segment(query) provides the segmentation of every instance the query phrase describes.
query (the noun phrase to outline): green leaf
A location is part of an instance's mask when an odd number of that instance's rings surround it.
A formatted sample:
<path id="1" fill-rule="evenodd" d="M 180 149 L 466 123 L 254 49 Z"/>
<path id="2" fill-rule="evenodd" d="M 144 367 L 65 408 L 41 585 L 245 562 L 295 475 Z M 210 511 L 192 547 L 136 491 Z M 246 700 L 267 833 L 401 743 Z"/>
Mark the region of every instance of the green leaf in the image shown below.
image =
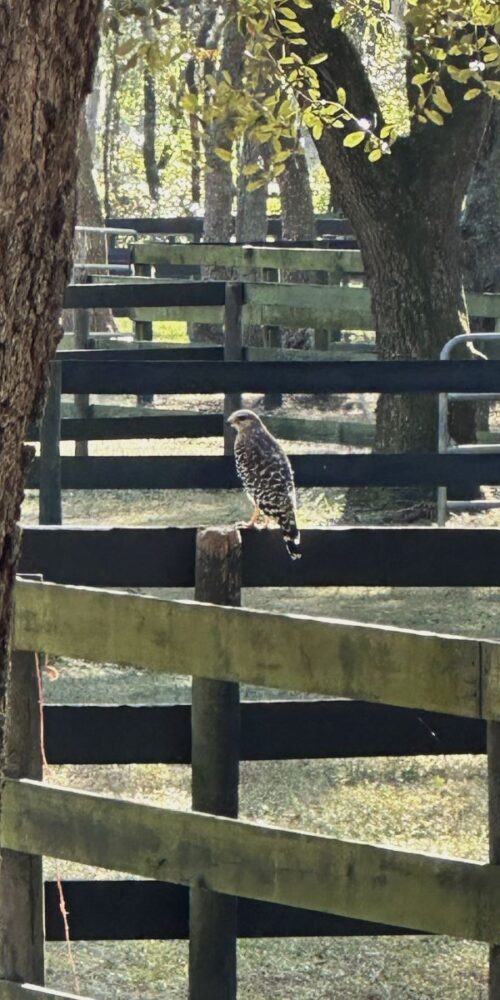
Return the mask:
<path id="1" fill-rule="evenodd" d="M 304 30 L 303 26 L 296 21 L 292 21 L 284 19 L 278 18 L 280 24 L 287 29 L 290 33 L 295 34 L 303 34 Z"/>
<path id="2" fill-rule="evenodd" d="M 481 88 L 471 88 L 464 93 L 463 98 L 466 102 L 474 99 L 478 96 L 483 92 Z"/>
<path id="3" fill-rule="evenodd" d="M 419 73 L 414 76 L 411 81 L 414 84 L 420 86 L 428 82 L 430 78 L 430 74 L 427 72 L 422 72 L 424 73 Z"/>
<path id="4" fill-rule="evenodd" d="M 323 133 L 323 124 L 320 120 L 313 125 L 312 130 L 312 135 L 315 140 L 319 140 Z"/>
<path id="5" fill-rule="evenodd" d="M 383 154 L 381 149 L 377 147 L 377 148 L 373 149 L 368 155 L 368 160 L 372 162 L 376 162 L 382 158 Z"/>
<path id="6" fill-rule="evenodd" d="M 214 150 L 215 155 L 222 160 L 226 162 L 230 163 L 232 159 L 232 154 L 230 150 L 225 149 L 221 147 L 216 147 Z"/>
<path id="7" fill-rule="evenodd" d="M 453 111 L 452 107 L 442 87 L 437 86 L 434 91 L 432 97 L 433 103 L 442 111 L 449 114 Z"/>
<path id="8" fill-rule="evenodd" d="M 337 97 L 338 101 L 341 105 L 345 105 L 346 101 L 346 92 L 344 88 L 340 86 L 337 90 Z"/>
<path id="9" fill-rule="evenodd" d="M 427 118 L 435 124 L 440 126 L 444 124 L 444 120 L 442 116 L 439 112 L 429 108 L 425 108 L 424 112 Z"/>
<path id="10" fill-rule="evenodd" d="M 352 148 L 360 144 L 366 137 L 366 133 L 363 131 L 357 131 L 349 133 L 343 140 L 343 145 L 347 147 Z"/>
<path id="11" fill-rule="evenodd" d="M 260 188 L 265 185 L 265 179 L 260 179 L 262 180 L 257 180 L 249 182 L 246 187 L 246 191 L 250 192 L 254 191 Z"/>
<path id="12" fill-rule="evenodd" d="M 309 66 L 320 64 L 328 59 L 328 55 L 325 53 L 321 53 L 314 56 L 310 59 L 308 64 Z"/>

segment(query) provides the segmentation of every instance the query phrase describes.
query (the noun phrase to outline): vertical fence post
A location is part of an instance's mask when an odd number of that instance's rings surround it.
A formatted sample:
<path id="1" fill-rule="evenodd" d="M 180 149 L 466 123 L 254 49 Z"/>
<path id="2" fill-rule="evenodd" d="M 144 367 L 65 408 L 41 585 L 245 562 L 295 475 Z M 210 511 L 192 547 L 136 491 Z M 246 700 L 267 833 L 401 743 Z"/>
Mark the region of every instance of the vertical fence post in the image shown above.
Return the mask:
<path id="1" fill-rule="evenodd" d="M 52 362 L 49 388 L 44 412 L 40 428 L 39 524 L 62 524 L 61 470 L 60 441 L 61 403 L 61 373 L 62 369 L 61 362 Z"/>
<path id="2" fill-rule="evenodd" d="M 140 342 L 153 340 L 153 323 L 149 321 L 134 320 L 134 336 L 136 341 Z M 134 265 L 135 276 L 152 277 L 152 265 L 136 263 Z M 140 405 L 146 405 L 154 402 L 154 395 L 150 394 L 142 394 L 137 397 L 137 403 Z"/>
<path id="3" fill-rule="evenodd" d="M 499 865 L 500 861 L 500 722 L 487 722 L 488 781 L 489 810 L 489 859 L 492 864 Z M 500 946 L 494 944 L 490 949 L 489 988 L 489 1000 L 500 1000 Z"/>
<path id="4" fill-rule="evenodd" d="M 282 345 L 282 335 L 280 326 L 269 326 L 264 328 L 264 345 L 270 348 L 280 348 Z M 264 395 L 264 410 L 274 410 L 282 405 L 283 397 L 281 393 L 268 393 Z M 263 278 L 265 282 L 280 282 L 280 272 L 274 269 L 266 268 L 263 271 Z"/>
<path id="5" fill-rule="evenodd" d="M 85 350 L 89 348 L 90 318 L 91 315 L 90 310 L 78 309 L 74 311 L 74 322 L 75 348 Z M 75 409 L 77 417 L 84 419 L 88 418 L 89 414 L 89 394 L 75 394 L 74 399 Z M 75 440 L 75 457 L 88 457 L 88 440 Z"/>
<path id="6" fill-rule="evenodd" d="M 224 361 L 241 361 L 243 357 L 243 335 L 242 331 L 244 295 L 244 284 L 240 282 L 227 282 L 225 288 L 224 339 Z M 241 393 L 226 393 L 224 399 L 224 454 L 232 454 L 234 443 L 234 432 L 226 423 L 228 416 L 235 410 L 241 408 Z"/>
<path id="7" fill-rule="evenodd" d="M 193 678 L 192 697 L 192 804 L 194 810 L 232 817 L 238 816 L 238 796 L 240 740 L 239 684 L 231 682 L 223 682 L 202 678 Z M 194 884 L 190 891 L 189 1000 L 236 1000 L 237 899 L 210 891 L 201 884 Z M 195 597 L 199 600 L 234 606 L 240 606 L 241 576 L 241 536 L 235 528 L 199 529 L 197 536 Z"/>
<path id="8" fill-rule="evenodd" d="M 25 982 L 44 986 L 44 921 L 42 857 L 6 850 L 2 850 L 0 877 L 0 976 L 6 981 Z M 42 764 L 40 716 L 36 655 L 32 652 L 13 652 L 7 692 L 4 775 L 11 778 L 41 780 L 43 771 Z"/>

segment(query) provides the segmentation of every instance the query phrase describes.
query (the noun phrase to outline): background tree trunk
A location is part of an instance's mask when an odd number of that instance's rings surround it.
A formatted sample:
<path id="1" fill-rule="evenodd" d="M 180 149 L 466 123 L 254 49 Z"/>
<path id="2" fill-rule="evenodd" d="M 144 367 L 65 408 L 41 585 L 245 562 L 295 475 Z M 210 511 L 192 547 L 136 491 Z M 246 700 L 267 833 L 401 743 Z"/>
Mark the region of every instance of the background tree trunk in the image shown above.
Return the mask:
<path id="1" fill-rule="evenodd" d="M 315 241 L 315 221 L 308 167 L 305 154 L 295 151 L 285 162 L 285 168 L 280 177 L 280 191 L 282 226 L 282 238 L 290 242 L 305 241 Z M 287 328 L 282 331 L 283 346 L 294 348 L 311 348 L 314 343 L 314 329 L 302 327 L 294 329 Z M 297 283 L 320 283 L 319 272 L 284 271 L 281 276 L 282 281 Z"/>
<path id="2" fill-rule="evenodd" d="M 82 226 L 104 226 L 104 215 L 93 173 L 93 145 L 85 110 L 81 110 L 78 139 L 77 215 L 78 224 Z M 75 256 L 77 260 L 106 263 L 107 259 L 106 239 L 103 235 L 88 233 L 75 233 Z M 90 329 L 94 331 L 117 330 L 111 310 L 105 309 L 91 310 Z M 78 268 L 75 274 L 75 281 L 81 280 Z M 74 323 L 70 329 L 74 329 Z"/>
<path id="3" fill-rule="evenodd" d="M 29 454 L 24 445 L 27 427 L 42 408 L 51 360 L 60 337 L 59 318 L 65 283 L 69 273 L 75 216 L 76 142 L 80 112 L 84 96 L 90 92 L 98 41 L 97 22 L 100 0 L 76 0 L 69 5 L 61 1 L 41 5 L 38 0 L 0 0 L 2 47 L 0 54 L 0 99 L 2 142 L 0 153 L 0 274 L 0 445 L 0 718 L 4 719 L 4 700 L 10 650 L 12 593 L 19 547 L 18 521 Z"/>
<path id="4" fill-rule="evenodd" d="M 235 234 L 237 243 L 262 242 L 266 240 L 267 232 L 267 183 L 252 191 L 247 190 L 250 178 L 245 176 L 243 172 L 245 166 L 256 162 L 258 158 L 267 153 L 267 149 L 260 144 L 255 143 L 249 136 L 245 136 L 242 143 L 238 167 L 236 226 Z M 263 341 L 263 327 L 255 325 L 247 325 L 244 332 L 245 343 L 262 347 Z M 239 272 L 238 276 L 241 280 L 254 281 L 264 281 L 263 268 L 249 268 Z"/>
<path id="5" fill-rule="evenodd" d="M 234 192 L 231 162 L 221 159 L 216 152 L 217 148 L 227 149 L 230 155 L 234 145 L 230 137 L 231 125 L 226 121 L 215 121 L 205 135 L 205 181 L 203 242 L 229 243 L 233 232 L 233 224 L 232 211 Z M 235 81 L 241 80 L 245 38 L 238 30 L 236 16 L 238 9 L 237 0 L 229 0 L 226 15 L 222 39 L 221 54 L 216 76 L 217 81 L 223 81 L 225 72 Z M 193 340 L 221 343 L 223 338 L 221 327 L 209 324 L 195 324 L 193 328 Z M 207 279 L 231 279 L 231 271 L 225 268 L 215 267 L 202 268 L 202 276 Z"/>

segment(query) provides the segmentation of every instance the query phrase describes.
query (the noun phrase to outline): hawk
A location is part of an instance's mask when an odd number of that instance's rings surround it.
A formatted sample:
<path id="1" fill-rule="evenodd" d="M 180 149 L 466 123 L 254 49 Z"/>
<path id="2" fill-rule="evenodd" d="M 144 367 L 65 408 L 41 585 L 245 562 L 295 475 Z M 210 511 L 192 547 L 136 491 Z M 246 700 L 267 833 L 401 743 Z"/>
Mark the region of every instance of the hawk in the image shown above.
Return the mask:
<path id="1" fill-rule="evenodd" d="M 300 535 L 296 522 L 296 502 L 293 472 L 289 459 L 280 445 L 267 429 L 258 415 L 252 411 L 242 409 L 232 413 L 227 422 L 236 430 L 236 436 L 234 448 L 237 473 L 245 489 L 255 508 L 250 524 L 254 524 L 261 513 L 277 522 L 282 532 L 286 548 L 292 559 L 301 558 L 299 549 Z"/>

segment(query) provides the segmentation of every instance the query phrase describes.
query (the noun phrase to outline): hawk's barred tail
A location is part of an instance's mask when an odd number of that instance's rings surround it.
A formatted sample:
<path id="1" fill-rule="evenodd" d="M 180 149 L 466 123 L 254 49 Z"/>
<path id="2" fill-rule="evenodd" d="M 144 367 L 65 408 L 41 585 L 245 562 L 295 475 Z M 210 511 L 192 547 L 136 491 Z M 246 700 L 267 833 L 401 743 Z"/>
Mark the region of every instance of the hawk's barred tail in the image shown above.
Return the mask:
<path id="1" fill-rule="evenodd" d="M 300 559 L 302 555 L 299 550 L 300 542 L 300 533 L 296 528 L 294 535 L 289 531 L 285 534 L 283 532 L 283 537 L 288 553 L 292 559 Z"/>

